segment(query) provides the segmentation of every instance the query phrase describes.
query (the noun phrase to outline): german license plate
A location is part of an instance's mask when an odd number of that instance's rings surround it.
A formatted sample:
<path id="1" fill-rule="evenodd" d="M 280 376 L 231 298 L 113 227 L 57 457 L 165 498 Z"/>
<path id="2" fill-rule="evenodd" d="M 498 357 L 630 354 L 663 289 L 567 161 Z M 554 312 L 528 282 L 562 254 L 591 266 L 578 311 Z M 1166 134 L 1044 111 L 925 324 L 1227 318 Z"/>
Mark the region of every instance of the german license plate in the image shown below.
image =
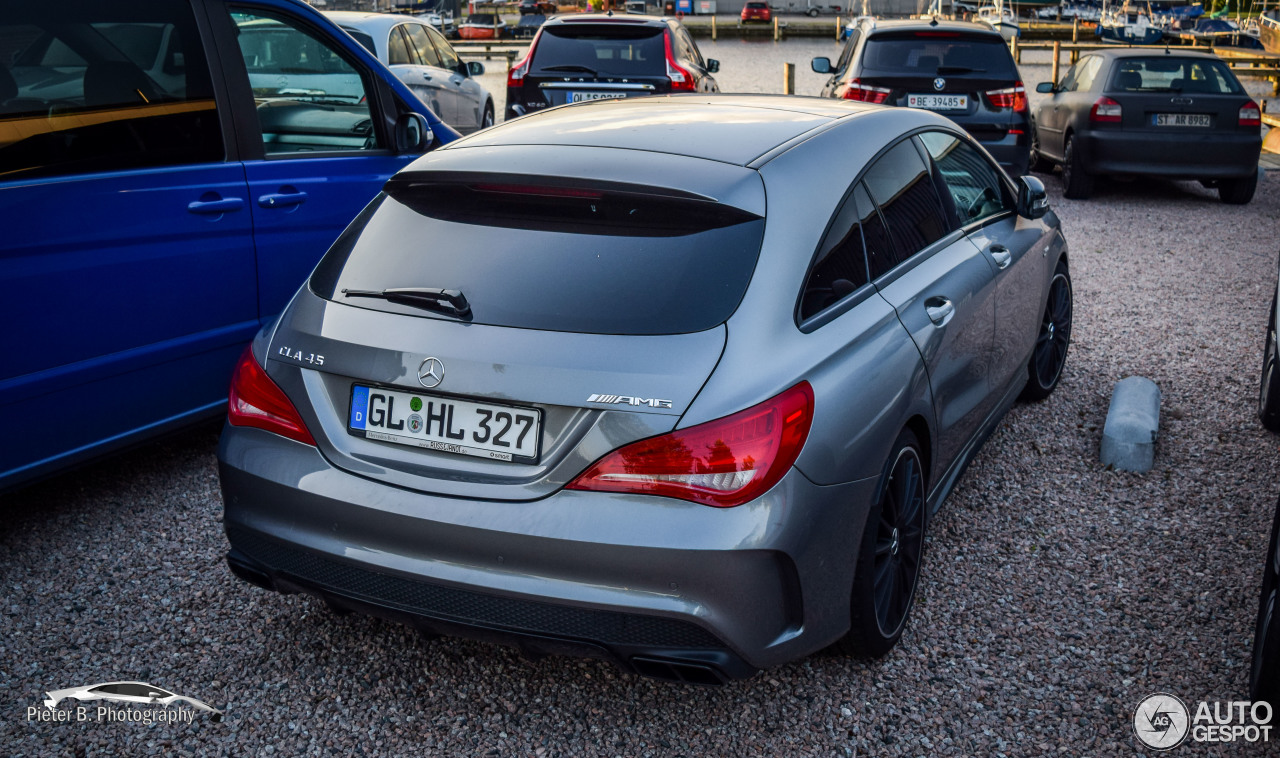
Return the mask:
<path id="1" fill-rule="evenodd" d="M 365 438 L 449 453 L 507 461 L 532 461 L 537 459 L 540 436 L 541 412 L 537 409 L 479 402 L 365 386 L 354 385 L 349 416 L 349 432 Z"/>
<path id="2" fill-rule="evenodd" d="M 569 102 L 574 103 L 598 100 L 624 98 L 627 96 L 625 92 L 569 92 Z"/>
<path id="3" fill-rule="evenodd" d="M 968 103 L 968 95 L 908 94 L 908 107 L 935 110 L 960 110 L 967 109 Z"/>
<path id="4" fill-rule="evenodd" d="M 1211 116 L 1207 114 L 1190 114 L 1158 113 L 1152 115 L 1152 123 L 1156 126 L 1185 127 L 1211 127 Z"/>

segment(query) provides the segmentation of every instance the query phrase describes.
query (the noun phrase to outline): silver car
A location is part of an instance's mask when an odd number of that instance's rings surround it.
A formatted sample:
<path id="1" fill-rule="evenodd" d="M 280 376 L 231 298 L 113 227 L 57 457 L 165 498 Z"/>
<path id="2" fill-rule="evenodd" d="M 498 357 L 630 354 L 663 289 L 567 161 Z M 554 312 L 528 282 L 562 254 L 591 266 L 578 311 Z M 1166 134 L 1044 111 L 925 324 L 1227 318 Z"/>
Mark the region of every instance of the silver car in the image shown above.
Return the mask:
<path id="1" fill-rule="evenodd" d="M 199 700 L 167 691 L 145 682 L 135 681 L 117 681 L 56 690 L 47 692 L 44 704 L 49 708 L 56 708 L 59 702 L 69 699 L 73 699 L 81 702 L 99 700 L 139 705 L 148 705 L 180 708 L 186 705 L 196 710 L 213 714 L 215 720 L 221 720 L 222 712 Z"/>
<path id="2" fill-rule="evenodd" d="M 492 96 L 473 78 L 484 74 L 483 63 L 463 62 L 442 34 L 422 18 L 397 14 L 334 11 L 324 13 L 351 35 L 382 62 L 446 123 L 465 135 L 493 124 L 495 111 Z"/>
<path id="3" fill-rule="evenodd" d="M 1015 398 L 1045 399 L 1060 381 L 1070 339 L 1072 300 L 1065 240 L 1037 179 L 1010 180 L 978 145 L 946 118 L 924 111 L 809 98 L 713 95 L 604 101 L 547 110 L 461 140 L 421 158 L 392 179 L 335 244 L 280 319 L 258 336 L 237 367 L 219 457 L 232 571 L 260 587 L 316 594 L 335 606 L 402 619 L 430 631 L 512 642 L 532 651 L 604 656 L 639 674 L 705 684 L 744 676 L 830 646 L 869 656 L 886 654 L 903 632 L 920 573 L 927 523 Z"/>

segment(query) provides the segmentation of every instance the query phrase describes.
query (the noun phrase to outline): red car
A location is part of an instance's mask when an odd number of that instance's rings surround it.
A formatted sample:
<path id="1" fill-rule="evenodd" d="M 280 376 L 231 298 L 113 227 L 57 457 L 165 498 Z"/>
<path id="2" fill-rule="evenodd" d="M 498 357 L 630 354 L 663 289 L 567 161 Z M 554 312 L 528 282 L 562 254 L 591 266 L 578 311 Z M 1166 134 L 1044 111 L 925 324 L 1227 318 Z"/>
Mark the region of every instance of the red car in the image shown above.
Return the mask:
<path id="1" fill-rule="evenodd" d="M 745 5 L 740 16 L 740 20 L 744 23 L 754 21 L 769 23 L 772 21 L 772 14 L 767 2 L 753 0 Z"/>

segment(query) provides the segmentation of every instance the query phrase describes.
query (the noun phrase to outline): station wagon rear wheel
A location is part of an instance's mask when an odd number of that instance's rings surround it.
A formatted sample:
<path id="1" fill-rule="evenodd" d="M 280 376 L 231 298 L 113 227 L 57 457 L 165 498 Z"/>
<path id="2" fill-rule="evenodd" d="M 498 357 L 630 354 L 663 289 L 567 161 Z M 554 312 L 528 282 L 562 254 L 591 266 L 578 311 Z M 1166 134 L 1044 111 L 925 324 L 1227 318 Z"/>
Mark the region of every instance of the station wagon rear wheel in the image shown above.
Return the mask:
<path id="1" fill-rule="evenodd" d="M 919 441 L 909 429 L 904 429 L 896 441 L 882 477 L 878 500 L 869 510 L 863 532 L 851 599 L 851 627 L 847 635 L 834 646 L 838 652 L 871 657 L 883 656 L 896 645 L 905 627 L 914 598 L 923 555 L 927 510 L 925 501 L 927 473 L 923 467 Z"/>
<path id="2" fill-rule="evenodd" d="M 1028 366 L 1028 380 L 1021 394 L 1021 399 L 1036 401 L 1045 399 L 1053 392 L 1059 382 L 1069 349 L 1073 314 L 1073 298 L 1069 274 L 1066 265 L 1059 263 L 1050 285 L 1041 324 Z"/>
<path id="3" fill-rule="evenodd" d="M 1273 297 L 1264 347 L 1264 360 L 1260 385 L 1258 410 L 1260 420 L 1264 427 L 1272 431 L 1280 431 L 1280 371 L 1277 372 L 1280 348 L 1277 344 L 1277 336 L 1275 315 L 1276 301 Z"/>

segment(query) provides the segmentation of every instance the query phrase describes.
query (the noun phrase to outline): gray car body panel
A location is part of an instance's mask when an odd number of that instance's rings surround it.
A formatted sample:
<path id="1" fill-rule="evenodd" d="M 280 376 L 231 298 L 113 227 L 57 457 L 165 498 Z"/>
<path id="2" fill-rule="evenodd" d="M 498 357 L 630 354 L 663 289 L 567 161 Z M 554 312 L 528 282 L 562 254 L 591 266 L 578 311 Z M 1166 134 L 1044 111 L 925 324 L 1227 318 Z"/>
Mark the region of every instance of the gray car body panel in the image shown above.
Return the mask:
<path id="1" fill-rule="evenodd" d="M 848 630 L 852 580 L 866 514 L 877 497 L 892 443 L 905 426 L 915 430 L 929 457 L 930 508 L 935 511 L 1023 386 L 1049 278 L 1066 249 L 1052 213 L 1037 222 L 1004 214 L 955 232 L 809 321 L 797 323 L 797 300 L 827 224 L 863 168 L 894 141 L 926 127 L 965 136 L 942 116 L 916 110 L 851 106 L 823 100 L 732 97 L 648 99 L 554 109 L 455 143 L 415 162 L 403 175 L 518 172 L 650 184 L 707 196 L 766 216 L 763 246 L 741 303 L 722 327 L 694 334 L 647 337 L 603 336 L 475 326 L 327 303 L 309 292 L 300 292 L 270 341 L 255 343 L 269 373 L 294 401 L 319 444 L 316 449 L 260 430 L 227 426 L 219 452 L 229 535 L 253 533 L 343 565 L 492 596 L 687 621 L 708 630 L 753 668 L 774 665 L 822 648 Z M 563 486 L 597 458 L 633 440 L 721 418 L 775 396 L 804 380 L 816 395 L 812 427 L 795 465 L 771 491 L 740 507 L 717 508 L 661 497 L 566 490 Z M 550 443 L 538 465 L 474 460 L 346 436 L 344 394 L 355 379 L 413 389 L 418 361 L 440 356 L 450 368 L 439 390 L 544 407 Z M 654 386 L 672 392 L 672 409 L 596 410 L 584 401 L 593 392 L 650 394 Z M 923 317 L 923 301 L 938 293 L 954 299 L 963 329 L 936 326 Z M 287 339 L 327 353 L 323 369 L 307 368 L 276 354 Z M 1000 270 L 989 250 L 996 243 L 1020 245 L 1012 264 Z M 734 123 L 713 146 L 708 127 L 721 114 Z M 595 386 L 598 381 L 627 381 L 629 375 L 645 379 L 634 389 Z M 269 560 L 238 552 L 238 560 L 260 560 L 263 576 L 272 574 Z M 831 171 L 833 154 L 851 170 Z"/>

